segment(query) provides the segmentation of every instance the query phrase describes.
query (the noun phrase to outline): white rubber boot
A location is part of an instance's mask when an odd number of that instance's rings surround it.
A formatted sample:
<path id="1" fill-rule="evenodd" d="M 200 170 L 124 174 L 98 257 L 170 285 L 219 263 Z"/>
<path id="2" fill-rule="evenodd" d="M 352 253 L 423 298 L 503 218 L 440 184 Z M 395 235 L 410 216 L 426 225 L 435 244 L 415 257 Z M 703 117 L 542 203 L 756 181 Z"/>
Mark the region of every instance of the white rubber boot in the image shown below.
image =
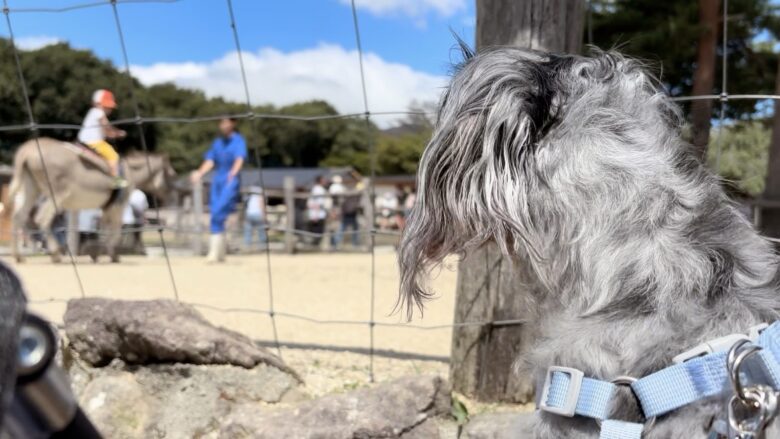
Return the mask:
<path id="1" fill-rule="evenodd" d="M 218 239 L 217 246 L 218 244 L 217 262 L 225 262 L 228 246 L 228 244 L 226 239 L 226 235 L 223 233 L 218 235 Z"/>
<path id="2" fill-rule="evenodd" d="M 212 263 L 218 262 L 220 257 L 220 241 L 221 234 L 211 234 L 209 242 L 209 250 L 207 256 L 207 262 Z"/>

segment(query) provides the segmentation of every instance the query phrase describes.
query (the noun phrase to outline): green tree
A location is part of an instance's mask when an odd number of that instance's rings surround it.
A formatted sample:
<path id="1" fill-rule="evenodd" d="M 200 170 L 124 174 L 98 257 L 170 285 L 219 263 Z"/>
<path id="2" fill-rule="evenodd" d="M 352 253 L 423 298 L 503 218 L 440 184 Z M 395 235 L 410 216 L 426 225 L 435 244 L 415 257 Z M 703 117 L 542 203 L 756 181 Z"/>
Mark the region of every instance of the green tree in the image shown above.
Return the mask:
<path id="1" fill-rule="evenodd" d="M 182 171 L 194 169 L 201 161 L 204 153 L 211 144 L 217 132 L 217 121 L 212 122 L 184 123 L 162 123 L 153 125 L 157 128 L 157 151 L 168 154 L 175 169 Z M 202 92 L 179 88 L 172 84 L 154 85 L 148 89 L 148 94 L 153 97 L 152 115 L 180 118 L 190 118 L 212 116 L 223 114 L 236 114 L 246 112 L 246 107 L 239 104 L 226 102 L 221 99 L 207 99 Z M 248 141 L 256 141 L 253 135 Z M 244 129 L 240 124 L 239 129 Z"/>
<path id="2" fill-rule="evenodd" d="M 378 138 L 377 147 L 378 162 L 377 165 L 377 173 L 381 175 L 408 174 L 415 174 L 423 151 L 430 137 L 430 132 L 417 132 L 395 136 L 385 135 Z"/>
<path id="3" fill-rule="evenodd" d="M 314 167 L 328 155 L 339 132 L 345 128 L 345 122 L 340 119 L 327 119 L 311 121 L 276 119 L 266 119 L 259 121 L 258 127 L 267 138 L 264 153 L 264 163 L 269 166 L 283 166 Z M 303 116 L 338 115 L 337 111 L 328 103 L 320 100 L 315 100 L 291 105 L 280 108 L 277 113 L 281 115 Z"/>
<path id="4" fill-rule="evenodd" d="M 91 95 L 96 88 L 107 88 L 113 91 L 120 106 L 112 117 L 114 119 L 133 118 L 134 112 L 130 97 L 130 81 L 108 61 L 98 59 L 90 51 L 73 49 L 63 43 L 31 51 L 20 51 L 20 58 L 36 123 L 58 123 L 79 125 L 90 106 Z M 4 124 L 27 124 L 28 118 L 11 46 L 8 40 L 0 39 L 0 121 Z M 3 132 L 0 136 L 0 147 L 7 158 L 12 149 L 30 136 L 29 131 Z M 151 110 L 151 104 L 143 87 L 138 81 L 132 79 L 142 114 Z M 118 145 L 120 152 L 141 145 L 137 129 L 128 129 L 128 138 Z M 43 130 L 40 134 L 68 140 L 74 139 L 78 131 L 70 129 Z M 146 131 L 148 143 L 154 147 L 155 127 L 147 127 Z"/>
<path id="5" fill-rule="evenodd" d="M 320 166 L 333 167 L 351 166 L 364 175 L 370 175 L 371 162 L 370 151 L 370 145 L 375 142 L 378 135 L 378 129 L 373 124 L 367 125 L 363 119 L 348 119 L 344 121 L 344 129 L 339 132 L 335 139 L 331 149 L 328 155 L 320 161 Z"/>
<path id="6" fill-rule="evenodd" d="M 764 191 L 771 131 L 764 122 L 754 121 L 736 123 L 723 127 L 723 130 L 714 130 L 710 140 L 708 151 L 708 164 L 714 169 L 717 161 L 718 152 L 720 149 L 719 173 L 727 182 L 731 189 L 744 195 L 757 196 Z"/>
<path id="7" fill-rule="evenodd" d="M 247 113 L 246 105 L 217 98 L 207 98 L 202 92 L 165 84 L 145 87 L 133 78 L 129 78 L 108 61 L 98 59 L 91 51 L 74 49 L 65 44 L 59 44 L 36 50 L 19 52 L 35 118 L 38 123 L 54 123 L 80 125 L 89 106 L 92 92 L 98 88 L 111 89 L 120 106 L 110 119 L 132 119 L 135 114 L 130 96 L 131 84 L 138 100 L 141 114 L 146 117 L 194 118 Z M 350 136 L 351 122 L 339 118 L 310 121 L 258 117 L 239 122 L 239 130 L 245 135 L 250 151 L 249 165 L 256 165 L 260 159 L 264 166 L 315 166 L 328 155 L 337 143 Z M 179 171 L 188 171 L 196 166 L 218 132 L 215 121 L 194 123 L 168 122 L 144 124 L 144 132 L 149 149 L 169 154 L 173 165 Z M 0 39 L 0 125 L 26 124 L 28 120 L 9 40 Z M 323 101 L 309 101 L 278 108 L 270 106 L 257 106 L 251 109 L 256 114 L 275 116 L 285 115 L 300 116 L 339 115 L 331 105 Z M 15 147 L 31 136 L 27 129 L 0 133 L 0 161 L 9 162 Z M 127 125 L 128 138 L 117 145 L 121 153 L 141 147 L 138 129 Z M 74 129 L 42 130 L 41 135 L 68 140 L 73 140 L 78 132 Z"/>
<path id="8" fill-rule="evenodd" d="M 321 160 L 320 166 L 352 166 L 364 175 L 369 175 L 371 170 L 371 146 L 373 144 L 376 156 L 375 167 L 377 175 L 416 174 L 420 157 L 432 133 L 433 125 L 428 115 L 432 104 L 414 104 L 409 108 L 410 114 L 395 127 L 381 130 L 372 124 L 367 127 L 363 119 L 352 119 L 347 122 L 346 128 L 339 133 L 328 156 Z"/>
<path id="9" fill-rule="evenodd" d="M 260 160 L 265 167 L 351 166 L 368 175 L 371 166 L 370 145 L 376 145 L 378 174 L 414 173 L 422 150 L 432 128 L 428 117 L 413 114 L 392 129 L 381 131 L 372 123 L 367 126 L 363 118 L 327 118 L 316 120 L 286 120 L 276 116 L 339 116 L 334 107 L 325 101 L 314 100 L 276 108 L 272 106 L 254 106 L 253 114 L 271 116 L 240 120 L 238 128 L 246 138 L 250 155 L 247 165 L 256 166 Z M 73 49 L 66 44 L 59 44 L 36 50 L 19 52 L 36 121 L 40 123 L 61 123 L 79 125 L 90 104 L 91 93 L 97 88 L 108 88 L 116 94 L 119 107 L 111 119 L 132 119 L 135 113 L 130 96 L 130 85 L 134 89 L 142 116 L 187 119 L 247 113 L 246 105 L 217 98 L 207 98 L 203 92 L 178 87 L 172 84 L 163 84 L 146 87 L 125 75 L 109 62 L 98 58 L 90 51 Z M 196 167 L 218 132 L 216 120 L 193 123 L 169 121 L 144 124 L 147 146 L 152 150 L 168 154 L 175 169 L 183 173 Z M 27 124 L 27 117 L 10 45 L 7 40 L 0 40 L 0 125 Z M 15 147 L 30 136 L 28 130 L 0 132 L 0 161 L 9 162 Z M 121 153 L 139 149 L 141 144 L 137 128 L 127 125 L 128 137 L 117 146 Z M 74 139 L 78 131 L 71 129 L 43 130 L 42 135 L 68 140 Z M 417 111 L 430 111 L 430 107 L 416 104 L 410 110 Z"/>
<path id="10" fill-rule="evenodd" d="M 694 71 L 696 67 L 696 44 L 704 28 L 699 24 L 698 1 L 692 0 L 659 2 L 654 0 L 593 0 L 592 5 L 593 44 L 602 48 L 616 48 L 622 52 L 644 60 L 660 75 L 662 82 L 672 96 L 688 96 L 692 93 Z M 727 88 L 730 94 L 769 93 L 773 92 L 776 67 L 776 54 L 754 44 L 754 38 L 763 32 L 777 28 L 777 7 L 768 0 L 729 0 L 728 5 L 728 77 Z M 726 115 L 730 118 L 746 119 L 755 112 L 755 102 L 748 100 L 728 102 Z M 716 66 L 713 94 L 720 93 L 721 63 L 719 57 Z M 717 52 L 720 57 L 724 49 L 719 36 Z M 719 105 L 713 107 L 713 117 L 717 117 Z"/>

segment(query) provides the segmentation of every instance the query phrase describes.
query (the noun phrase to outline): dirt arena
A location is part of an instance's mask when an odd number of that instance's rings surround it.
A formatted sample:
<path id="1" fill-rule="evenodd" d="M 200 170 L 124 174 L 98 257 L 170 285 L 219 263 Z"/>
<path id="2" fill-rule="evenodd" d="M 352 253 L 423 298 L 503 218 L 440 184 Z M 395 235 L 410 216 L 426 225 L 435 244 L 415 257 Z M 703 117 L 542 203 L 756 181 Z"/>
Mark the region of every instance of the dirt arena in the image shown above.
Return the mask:
<path id="1" fill-rule="evenodd" d="M 271 260 L 275 310 L 280 313 L 292 313 L 320 320 L 370 320 L 371 254 L 312 254 L 290 255 L 272 253 Z M 205 305 L 197 308 L 213 322 L 263 341 L 274 340 L 268 315 L 242 311 L 221 312 L 206 307 L 269 309 L 267 262 L 265 255 L 231 256 L 226 264 L 209 266 L 202 258 L 175 256 L 170 258 L 181 301 Z M 87 295 L 127 299 L 175 298 L 164 259 L 160 257 L 125 257 L 121 264 L 92 263 L 85 257 L 79 259 L 79 271 Z M 23 264 L 11 264 L 18 270 L 28 291 L 33 309 L 55 322 L 61 322 L 65 307 L 64 299 L 81 296 L 72 266 L 68 263 L 53 265 L 46 257 L 33 257 Z M 318 324 L 279 315 L 277 319 L 278 337 L 283 342 L 323 351 L 347 348 L 357 351 L 351 361 L 365 362 L 360 352 L 369 348 L 369 328 L 367 324 Z M 389 353 L 420 354 L 446 366 L 444 359 L 449 355 L 451 336 L 450 328 L 424 330 L 378 326 L 375 330 L 375 347 L 381 355 Z M 403 314 L 391 314 L 396 301 L 399 279 L 395 252 L 389 247 L 376 249 L 376 293 L 375 316 L 376 322 L 399 323 L 406 321 Z M 422 319 L 417 315 L 412 323 L 430 326 L 452 324 L 457 265 L 453 262 L 439 271 L 431 285 L 440 297 L 430 302 Z M 383 359 L 378 358 L 377 377 L 381 374 Z M 290 352 L 290 360 L 302 356 L 301 352 Z"/>

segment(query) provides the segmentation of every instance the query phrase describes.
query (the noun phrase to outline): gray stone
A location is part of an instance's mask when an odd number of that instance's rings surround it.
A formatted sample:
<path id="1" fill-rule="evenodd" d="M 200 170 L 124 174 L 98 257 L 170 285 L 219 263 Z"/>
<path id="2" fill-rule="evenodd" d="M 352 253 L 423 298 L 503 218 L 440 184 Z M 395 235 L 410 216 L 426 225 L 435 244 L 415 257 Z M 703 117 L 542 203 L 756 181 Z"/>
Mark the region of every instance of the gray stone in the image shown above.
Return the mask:
<path id="1" fill-rule="evenodd" d="M 86 412 L 106 437 L 135 438 L 183 438 L 200 437 L 219 430 L 224 418 L 234 410 L 234 406 L 253 406 L 255 415 L 262 403 L 274 403 L 289 399 L 289 394 L 294 394 L 293 399 L 300 398 L 299 384 L 296 379 L 274 367 L 262 364 L 250 369 L 226 365 L 154 364 L 145 366 L 127 365 L 117 359 L 107 366 L 96 368 L 86 367 L 78 361 L 71 362 L 69 369 L 74 390 L 80 398 Z"/>
<path id="2" fill-rule="evenodd" d="M 262 401 L 268 403 L 274 403 L 282 401 L 287 393 L 297 391 L 298 383 L 294 378 L 274 367 L 262 364 L 250 369 L 227 365 L 158 364 L 143 366 L 127 366 L 127 370 L 133 372 L 137 381 L 148 391 L 158 394 L 173 393 L 191 398 L 197 398 L 203 396 L 207 398 L 221 399 L 232 402 L 249 401 Z"/>
<path id="3" fill-rule="evenodd" d="M 457 422 L 451 417 L 443 417 L 435 419 L 438 429 L 438 436 L 433 436 L 439 439 L 459 439 L 459 428 Z"/>
<path id="4" fill-rule="evenodd" d="M 442 439 L 439 431 L 439 427 L 435 418 L 428 418 L 412 429 L 401 434 L 400 439 Z"/>
<path id="5" fill-rule="evenodd" d="M 473 416 L 465 426 L 460 437 L 463 439 L 514 439 L 526 436 L 518 433 L 524 431 L 530 431 L 519 427 L 527 420 L 529 420 L 533 417 L 533 413 L 510 413 L 486 413 Z"/>
<path id="6" fill-rule="evenodd" d="M 440 437 L 437 423 L 427 421 L 450 412 L 450 389 L 447 382 L 438 377 L 424 376 L 402 378 L 373 388 L 358 390 L 344 394 L 326 396 L 316 400 L 304 402 L 293 408 L 271 410 L 248 406 L 237 408 L 227 417 L 219 434 L 219 438 L 240 438 L 244 437 L 284 439 L 342 439 L 400 438 L 409 439 L 429 438 L 434 439 Z"/>
<path id="7" fill-rule="evenodd" d="M 129 363 L 143 364 L 158 363 L 226 364 L 252 368 L 262 363 L 275 367 L 292 375 L 300 381 L 300 377 L 280 359 L 263 348 L 256 345 L 246 336 L 211 324 L 191 306 L 170 300 L 128 301 L 94 298 L 70 299 L 64 318 L 65 328 L 71 346 L 83 360 L 94 366 L 103 366 L 117 358 Z"/>
<path id="8" fill-rule="evenodd" d="M 149 421 L 150 409 L 143 390 L 130 373 L 119 373 L 102 376 L 88 383 L 80 397 L 80 405 L 104 437 L 121 439 L 138 438 L 144 437 L 144 430 Z"/>

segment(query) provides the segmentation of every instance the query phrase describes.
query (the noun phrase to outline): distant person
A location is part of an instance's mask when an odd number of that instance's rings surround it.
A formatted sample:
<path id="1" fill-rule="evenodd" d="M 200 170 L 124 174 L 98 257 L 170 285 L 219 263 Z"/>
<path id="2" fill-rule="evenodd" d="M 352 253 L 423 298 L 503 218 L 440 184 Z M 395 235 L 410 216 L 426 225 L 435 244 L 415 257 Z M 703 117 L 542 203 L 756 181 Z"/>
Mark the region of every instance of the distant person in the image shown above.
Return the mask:
<path id="1" fill-rule="evenodd" d="M 346 191 L 346 187 L 343 183 L 343 179 L 340 175 L 336 175 L 332 177 L 331 184 L 328 189 L 329 195 L 336 196 L 344 194 Z"/>
<path id="2" fill-rule="evenodd" d="M 259 246 L 267 242 L 267 232 L 265 227 L 266 221 L 266 215 L 265 200 L 263 190 L 260 186 L 250 186 L 246 205 L 244 221 L 244 243 L 247 248 L 251 249 L 254 243 L 254 232 L 257 232 Z"/>
<path id="3" fill-rule="evenodd" d="M 126 131 L 111 126 L 107 118 L 117 106 L 112 91 L 101 89 L 94 92 L 92 98 L 93 107 L 87 112 L 77 136 L 78 140 L 89 147 L 106 160 L 109 166 L 111 174 L 115 179 L 115 186 L 120 187 L 127 187 L 127 181 L 119 176 L 119 156 L 115 150 L 106 140 L 111 139 L 120 139 L 126 137 Z"/>
<path id="4" fill-rule="evenodd" d="M 146 194 L 142 191 L 138 189 L 134 189 L 131 193 L 127 204 L 124 209 L 122 218 L 123 224 L 123 228 L 131 233 L 132 239 L 132 248 L 134 253 L 145 254 L 144 244 L 142 238 L 142 229 L 145 224 L 145 213 L 149 207 L 149 205 Z"/>
<path id="5" fill-rule="evenodd" d="M 342 241 L 347 230 L 351 229 L 351 243 L 353 248 L 359 247 L 359 229 L 358 216 L 360 213 L 362 194 L 362 183 L 358 183 L 358 185 L 351 191 L 343 196 L 339 207 L 340 213 L 340 226 L 334 238 L 334 247 L 338 248 Z"/>
<path id="6" fill-rule="evenodd" d="M 82 254 L 89 253 L 87 249 L 94 249 L 99 248 L 100 244 L 99 233 L 98 233 L 102 216 L 102 210 L 98 208 L 93 209 L 85 209 L 78 211 L 77 227 L 79 234 L 79 249 L 75 249 L 75 254 Z"/>
<path id="7" fill-rule="evenodd" d="M 51 228 L 52 233 L 55 239 L 61 248 L 67 248 L 67 219 L 64 212 L 59 212 L 61 213 L 56 214 L 52 221 Z"/>
<path id="8" fill-rule="evenodd" d="M 338 245 L 337 238 L 341 225 L 341 211 L 340 206 L 343 200 L 343 197 L 347 190 L 340 175 L 336 175 L 332 177 L 330 186 L 328 188 L 328 192 L 330 196 L 330 205 L 328 219 L 326 226 L 327 231 L 330 235 L 331 246 L 331 250 L 335 250 Z"/>
<path id="9" fill-rule="evenodd" d="M 311 190 L 307 203 L 307 215 L 309 226 L 309 231 L 313 234 L 311 242 L 313 246 L 317 247 L 321 244 L 322 236 L 325 230 L 325 223 L 327 218 L 329 199 L 327 189 L 325 188 L 326 180 L 322 175 L 315 178 L 315 183 Z"/>
<path id="10" fill-rule="evenodd" d="M 377 206 L 379 209 L 380 216 L 379 221 L 379 225 L 380 229 L 385 230 L 390 229 L 397 225 L 396 221 L 396 217 L 399 205 L 398 196 L 395 191 L 386 191 L 377 201 Z"/>
<path id="11" fill-rule="evenodd" d="M 222 118 L 219 123 L 220 135 L 205 154 L 203 163 L 191 176 L 192 184 L 200 184 L 203 176 L 211 170 L 215 170 L 212 180 L 209 200 L 210 210 L 210 239 L 209 252 L 207 258 L 209 262 L 223 262 L 227 252 L 227 243 L 225 235 L 225 224 L 228 217 L 233 212 L 240 197 L 240 171 L 247 156 L 247 149 L 244 139 L 236 129 L 236 120 L 231 118 Z"/>

